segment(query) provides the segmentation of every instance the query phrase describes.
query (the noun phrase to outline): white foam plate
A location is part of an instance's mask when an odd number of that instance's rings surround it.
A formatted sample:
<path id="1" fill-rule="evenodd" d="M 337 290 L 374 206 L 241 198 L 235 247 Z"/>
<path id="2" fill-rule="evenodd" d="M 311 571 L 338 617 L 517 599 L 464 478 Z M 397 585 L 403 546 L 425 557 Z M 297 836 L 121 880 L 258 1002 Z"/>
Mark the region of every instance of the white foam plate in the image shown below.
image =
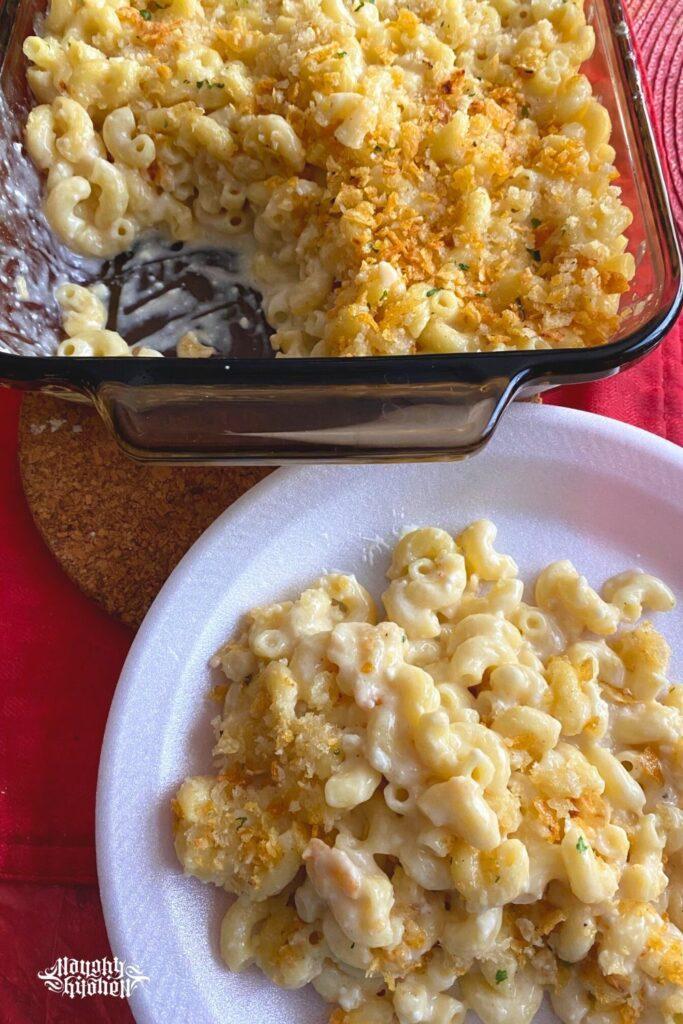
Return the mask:
<path id="1" fill-rule="evenodd" d="M 182 875 L 172 847 L 170 800 L 184 776 L 210 770 L 211 743 L 208 657 L 232 632 L 242 614 L 256 604 L 295 595 L 325 569 L 353 572 L 379 596 L 390 546 L 407 526 L 434 524 L 455 532 L 477 517 L 491 517 L 499 527 L 498 547 L 514 556 L 527 580 L 551 560 L 568 557 L 595 583 L 634 564 L 664 577 L 683 600 L 683 449 L 624 424 L 571 410 L 519 404 L 510 409 L 488 448 L 468 461 L 450 464 L 298 468 L 278 471 L 232 506 L 201 537 L 171 575 L 147 615 L 127 658 L 111 709 L 100 764 L 97 811 L 98 872 L 107 927 L 114 952 L 150 978 L 133 992 L 131 1006 L 138 1024 L 322 1024 L 330 1013 L 312 990 L 280 991 L 254 970 L 232 976 L 217 958 L 219 923 L 230 898 L 224 892 Z M 680 614 L 658 617 L 660 626 L 678 652 L 680 673 L 683 642 Z"/>

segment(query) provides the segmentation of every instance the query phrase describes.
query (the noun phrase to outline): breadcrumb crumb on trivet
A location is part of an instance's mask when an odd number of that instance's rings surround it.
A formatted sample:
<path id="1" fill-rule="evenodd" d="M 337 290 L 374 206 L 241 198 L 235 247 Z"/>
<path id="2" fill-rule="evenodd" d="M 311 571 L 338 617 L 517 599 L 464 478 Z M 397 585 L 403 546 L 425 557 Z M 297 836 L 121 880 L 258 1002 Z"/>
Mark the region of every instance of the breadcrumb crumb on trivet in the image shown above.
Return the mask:
<path id="1" fill-rule="evenodd" d="M 90 405 L 71 403 L 40 394 L 28 394 L 23 399 L 19 432 L 19 457 L 23 486 L 32 515 L 48 547 L 71 578 L 108 611 L 136 629 L 167 576 L 193 542 L 224 509 L 271 471 L 265 468 L 191 467 L 146 466 L 130 461 L 121 452 Z"/>

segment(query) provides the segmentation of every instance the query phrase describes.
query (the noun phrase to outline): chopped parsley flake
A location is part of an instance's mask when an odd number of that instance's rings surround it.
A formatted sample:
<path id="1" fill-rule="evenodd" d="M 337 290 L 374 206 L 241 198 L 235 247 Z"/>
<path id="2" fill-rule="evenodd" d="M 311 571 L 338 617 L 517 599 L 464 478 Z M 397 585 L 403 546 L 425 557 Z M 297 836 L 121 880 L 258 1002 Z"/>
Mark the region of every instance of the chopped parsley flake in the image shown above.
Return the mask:
<path id="1" fill-rule="evenodd" d="M 439 287 L 435 287 L 427 290 L 426 295 L 428 297 L 430 297 L 434 295 L 441 290 Z"/>
<path id="2" fill-rule="evenodd" d="M 531 224 L 532 228 L 536 229 L 540 227 L 541 225 L 541 220 L 537 218 L 531 218 Z"/>
<path id="3" fill-rule="evenodd" d="M 225 87 L 224 83 L 214 82 L 207 80 L 199 80 L 194 83 L 196 89 L 206 88 L 209 89 L 215 88 L 218 89 L 222 89 Z M 191 80 L 183 80 L 185 84 L 192 84 Z"/>
<path id="4" fill-rule="evenodd" d="M 499 984 L 507 980 L 508 976 L 508 972 L 503 969 L 496 970 L 495 979 L 496 984 Z"/>
<path id="5" fill-rule="evenodd" d="M 458 266 L 461 271 L 465 272 L 469 271 L 470 267 L 470 265 L 465 263 L 458 263 Z"/>
<path id="6" fill-rule="evenodd" d="M 388 290 L 384 289 L 381 294 L 380 297 L 380 302 L 382 302 L 387 298 L 388 294 Z"/>
<path id="7" fill-rule="evenodd" d="M 246 824 L 247 820 L 246 815 L 241 817 L 237 817 L 235 821 L 236 829 L 239 830 Z"/>
<path id="8" fill-rule="evenodd" d="M 147 10 L 142 10 L 139 12 L 141 17 L 146 21 L 150 21 L 152 17 L 151 11 Z"/>
<path id="9" fill-rule="evenodd" d="M 577 851 L 581 853 L 585 853 L 589 848 L 585 841 L 584 836 L 580 835 L 576 844 Z"/>
<path id="10" fill-rule="evenodd" d="M 521 113 L 522 117 L 527 118 L 530 116 L 530 110 L 528 106 L 524 104 L 521 108 Z"/>
<path id="11" fill-rule="evenodd" d="M 539 262 L 541 261 L 541 255 L 540 250 L 527 248 L 527 251 L 534 261 Z"/>
<path id="12" fill-rule="evenodd" d="M 347 55 L 347 51 L 338 51 L 335 56 L 339 59 L 343 58 Z"/>
<path id="13" fill-rule="evenodd" d="M 477 297 L 483 298 L 487 297 L 487 293 L 483 292 L 476 292 L 475 295 Z"/>

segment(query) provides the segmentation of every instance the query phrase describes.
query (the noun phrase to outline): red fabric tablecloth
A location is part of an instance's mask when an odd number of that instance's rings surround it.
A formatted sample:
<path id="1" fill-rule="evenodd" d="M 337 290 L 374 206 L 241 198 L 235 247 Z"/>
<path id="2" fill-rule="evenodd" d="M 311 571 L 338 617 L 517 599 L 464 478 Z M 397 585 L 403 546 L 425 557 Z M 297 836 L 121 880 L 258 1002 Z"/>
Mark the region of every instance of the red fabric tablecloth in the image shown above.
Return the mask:
<path id="1" fill-rule="evenodd" d="M 111 696 L 132 635 L 126 628 L 110 619 L 71 584 L 53 560 L 34 527 L 21 490 L 15 451 L 20 395 L 0 390 L 0 1024 L 132 1024 L 127 1005 L 115 999 L 93 998 L 74 1000 L 50 993 L 35 976 L 61 956 L 93 960 L 109 953 L 96 883 L 94 844 L 94 799 L 99 750 Z M 590 410 L 640 426 L 683 445 L 683 332 L 679 324 L 653 356 L 615 378 L 595 384 L 558 389 L 544 400 Z M 672 170 L 672 199 L 683 225 L 683 117 L 674 115 L 683 68 L 683 18 L 680 0 L 632 0 L 630 6 Z"/>
<path id="2" fill-rule="evenodd" d="M 94 843 L 94 800 L 99 751 L 110 699 L 133 634 L 83 596 L 57 566 L 34 526 L 21 489 L 15 450 L 20 394 L 0 390 L 0 880 L 0 1024 L 132 1024 L 128 1005 L 113 999 L 72 1000 L 49 992 L 35 974 L 53 965 L 57 956 L 94 959 L 110 954 L 96 886 Z"/>

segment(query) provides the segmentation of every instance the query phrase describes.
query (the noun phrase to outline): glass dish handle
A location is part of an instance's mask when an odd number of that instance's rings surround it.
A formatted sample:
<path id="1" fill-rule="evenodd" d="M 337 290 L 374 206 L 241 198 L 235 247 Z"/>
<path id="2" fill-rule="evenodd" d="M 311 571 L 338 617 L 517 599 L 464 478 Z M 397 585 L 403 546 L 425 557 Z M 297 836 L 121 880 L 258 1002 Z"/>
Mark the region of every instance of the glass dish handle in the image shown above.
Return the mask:
<path id="1" fill-rule="evenodd" d="M 125 452 L 138 460 L 164 462 L 226 463 L 255 463 L 361 461 L 400 461 L 461 458 L 476 451 L 489 439 L 503 411 L 522 385 L 526 374 L 520 373 L 516 378 L 499 377 L 421 384 L 327 385 L 322 396 L 320 386 L 289 387 L 283 391 L 270 387 L 129 385 L 103 381 L 91 396 Z"/>

